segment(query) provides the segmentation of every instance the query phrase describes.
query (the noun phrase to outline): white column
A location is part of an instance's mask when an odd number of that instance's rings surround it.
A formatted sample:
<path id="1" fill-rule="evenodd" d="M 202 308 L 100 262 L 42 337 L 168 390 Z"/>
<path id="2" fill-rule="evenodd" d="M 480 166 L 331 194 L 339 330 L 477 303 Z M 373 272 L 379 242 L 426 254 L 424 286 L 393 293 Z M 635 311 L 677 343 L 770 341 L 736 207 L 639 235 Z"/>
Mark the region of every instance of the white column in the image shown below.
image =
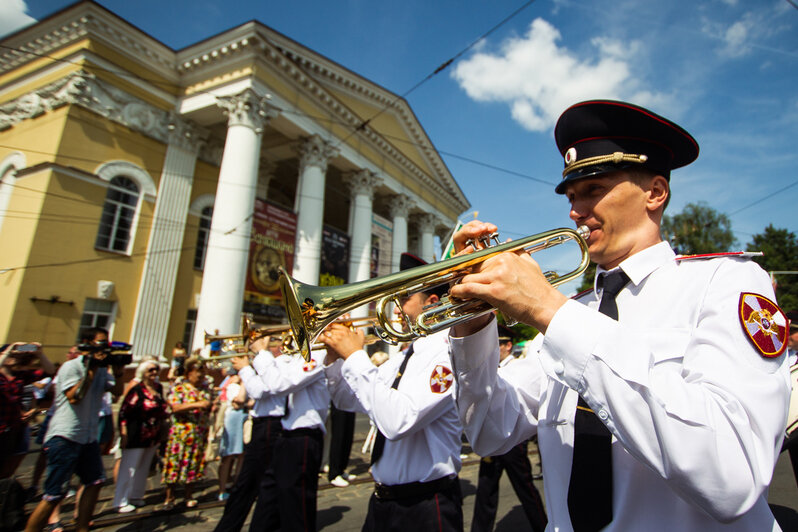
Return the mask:
<path id="1" fill-rule="evenodd" d="M 340 152 L 315 134 L 300 147 L 300 171 L 296 201 L 297 227 L 295 254 L 292 276 L 303 283 L 318 284 L 321 254 L 325 185 L 326 172 L 329 159 L 335 157 Z"/>
<path id="2" fill-rule="evenodd" d="M 389 205 L 390 213 L 393 224 L 391 273 L 399 271 L 401 254 L 408 251 L 408 216 L 413 204 L 412 200 L 408 196 L 400 194 L 392 198 Z"/>
<path id="3" fill-rule="evenodd" d="M 156 355 L 163 359 L 173 303 L 175 286 L 183 243 L 197 155 L 200 146 L 199 131 L 191 124 L 176 117 L 170 126 L 171 130 L 157 197 L 133 322 L 131 336 L 134 357 L 137 361 L 146 355 Z"/>
<path id="4" fill-rule="evenodd" d="M 418 217 L 418 223 L 420 234 L 419 252 L 422 259 L 429 263 L 434 262 L 434 232 L 439 220 L 434 214 L 427 213 Z"/>
<path id="5" fill-rule="evenodd" d="M 369 170 L 362 171 L 345 176 L 344 181 L 350 188 L 352 202 L 349 232 L 351 239 L 350 244 L 349 283 L 366 280 L 370 277 L 372 223 L 372 207 L 375 188 L 382 184 L 382 180 Z M 351 313 L 353 317 L 365 317 L 368 313 L 368 306 L 362 306 Z"/>
<path id="6" fill-rule="evenodd" d="M 268 104 L 253 91 L 249 89 L 238 95 L 218 99 L 218 103 L 228 116 L 228 128 L 219 176 L 205 262 L 194 340 L 194 346 L 202 346 L 204 332 L 218 329 L 221 334 L 231 334 L 239 331 L 248 257 L 252 219 L 257 183 L 262 128 L 271 117 L 276 116 L 276 109 Z"/>

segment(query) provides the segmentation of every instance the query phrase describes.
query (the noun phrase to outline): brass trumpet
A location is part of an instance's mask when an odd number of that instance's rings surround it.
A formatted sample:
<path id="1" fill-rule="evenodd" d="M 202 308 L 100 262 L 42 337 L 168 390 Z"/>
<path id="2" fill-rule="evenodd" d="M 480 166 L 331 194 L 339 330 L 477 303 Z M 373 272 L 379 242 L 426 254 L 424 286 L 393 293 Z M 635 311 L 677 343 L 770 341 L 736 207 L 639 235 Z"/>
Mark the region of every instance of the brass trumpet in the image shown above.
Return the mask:
<path id="1" fill-rule="evenodd" d="M 305 284 L 291 278 L 283 268 L 280 272 L 280 286 L 293 336 L 304 359 L 309 361 L 311 345 L 324 328 L 341 315 L 372 301 L 377 301 L 378 333 L 385 342 L 398 343 L 437 332 L 455 324 L 494 311 L 493 306 L 478 300 L 456 300 L 446 295 L 435 305 L 423 312 L 414 323 L 403 313 L 402 318 L 409 332 L 400 331 L 391 325 L 389 306 L 392 302 L 401 309 L 400 299 L 417 292 L 428 290 L 440 285 L 457 281 L 468 273 L 472 267 L 500 253 L 521 251 L 530 254 L 571 241 L 576 242 L 581 249 L 581 260 L 577 267 L 562 276 L 550 270 L 544 273 L 550 284 L 556 286 L 571 280 L 582 274 L 589 264 L 588 250 L 586 240 L 590 230 L 582 225 L 576 230 L 565 228 L 556 229 L 490 247 L 465 255 L 368 280 L 334 287 L 324 287 Z"/>
<path id="2" fill-rule="evenodd" d="M 220 340 L 227 340 L 231 342 L 239 341 L 236 347 L 245 348 L 248 344 L 265 336 L 271 336 L 275 338 L 269 342 L 268 348 L 279 347 L 285 354 L 294 355 L 301 353 L 296 342 L 290 325 L 286 324 L 265 326 L 245 331 L 237 334 L 215 335 L 205 334 L 205 344 Z M 354 328 L 374 326 L 379 322 L 376 316 L 358 317 L 334 320 Z M 246 351 L 208 357 L 210 362 L 215 362 L 247 355 Z M 370 345 L 382 339 L 378 336 L 369 334 L 364 336 L 364 345 Z M 316 343 L 311 346 L 311 350 L 326 349 L 325 344 Z"/>

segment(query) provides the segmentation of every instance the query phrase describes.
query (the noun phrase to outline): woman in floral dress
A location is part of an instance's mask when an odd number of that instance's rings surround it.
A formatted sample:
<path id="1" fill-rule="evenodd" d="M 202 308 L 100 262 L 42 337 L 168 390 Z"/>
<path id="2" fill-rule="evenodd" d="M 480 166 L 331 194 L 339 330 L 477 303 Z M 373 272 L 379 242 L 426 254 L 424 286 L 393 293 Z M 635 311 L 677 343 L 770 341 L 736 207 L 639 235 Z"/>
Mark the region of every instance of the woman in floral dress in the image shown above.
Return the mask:
<path id="1" fill-rule="evenodd" d="M 174 506 L 176 484 L 184 484 L 186 507 L 196 507 L 197 501 L 192 496 L 192 483 L 202 479 L 205 465 L 204 456 L 207 437 L 210 424 L 210 411 L 212 404 L 212 387 L 205 378 L 205 369 L 201 360 L 196 357 L 191 357 L 184 362 L 185 375 L 176 379 L 167 398 L 172 410 L 172 423 L 165 451 L 162 480 L 166 487 L 165 510 Z"/>
<path id="2" fill-rule="evenodd" d="M 127 513 L 144 504 L 143 498 L 150 466 L 160 442 L 159 436 L 163 427 L 168 421 L 168 406 L 162 394 L 162 386 L 157 380 L 160 368 L 157 362 L 148 360 L 140 363 L 137 373 L 139 382 L 133 385 L 125 395 L 119 410 L 119 427 L 121 455 L 113 505 L 122 513 Z"/>

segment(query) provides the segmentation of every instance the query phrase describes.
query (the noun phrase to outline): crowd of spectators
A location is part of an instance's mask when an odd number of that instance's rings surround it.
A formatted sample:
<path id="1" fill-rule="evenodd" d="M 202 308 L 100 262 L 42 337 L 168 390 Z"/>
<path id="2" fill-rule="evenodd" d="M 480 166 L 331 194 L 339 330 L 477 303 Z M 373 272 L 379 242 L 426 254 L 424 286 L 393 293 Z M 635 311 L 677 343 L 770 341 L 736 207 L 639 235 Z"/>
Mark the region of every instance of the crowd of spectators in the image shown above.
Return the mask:
<path id="1" fill-rule="evenodd" d="M 73 519 L 77 530 L 89 530 L 100 487 L 109 483 L 101 456 L 112 454 L 115 459 L 112 474 L 114 485 L 113 512 L 128 513 L 153 502 L 165 509 L 173 508 L 178 491 L 182 490 L 186 508 L 195 506 L 194 485 L 204 478 L 206 462 L 219 459 L 219 500 L 223 500 L 240 467 L 243 450 L 243 427 L 250 401 L 234 370 L 230 370 L 218 388 L 206 370 L 203 358 L 187 355 L 184 345 L 178 344 L 171 354 L 171 363 L 162 367 L 157 357 L 147 357 L 136 365 L 135 375 L 125 382 L 123 371 L 130 360 L 105 359 L 110 351 L 107 331 L 93 328 L 69 351 L 63 364 L 53 364 L 37 343 L 11 343 L 0 350 L 0 478 L 19 486 L 22 502 L 38 502 L 27 520 L 26 530 L 63 531 L 61 503 L 69 497 L 75 497 Z M 41 447 L 28 485 L 23 486 L 14 475 L 33 442 Z M 160 471 L 160 481 L 166 488 L 162 501 L 145 501 L 146 481 L 156 468 Z M 39 431 L 32 437 L 32 427 Z"/>

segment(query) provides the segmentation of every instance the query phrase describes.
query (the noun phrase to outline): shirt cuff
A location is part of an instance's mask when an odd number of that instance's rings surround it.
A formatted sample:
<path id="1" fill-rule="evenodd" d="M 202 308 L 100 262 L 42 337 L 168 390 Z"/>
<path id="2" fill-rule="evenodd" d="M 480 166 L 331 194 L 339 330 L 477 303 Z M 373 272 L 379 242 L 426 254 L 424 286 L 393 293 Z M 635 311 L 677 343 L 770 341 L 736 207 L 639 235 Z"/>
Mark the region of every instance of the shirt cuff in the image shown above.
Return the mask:
<path id="1" fill-rule="evenodd" d="M 495 365 L 498 366 L 498 331 L 493 317 L 484 327 L 475 333 L 466 337 L 455 337 L 450 334 L 449 341 L 449 349 L 453 364 L 458 373 L 465 373 L 481 367 L 491 358 L 495 358 Z"/>

